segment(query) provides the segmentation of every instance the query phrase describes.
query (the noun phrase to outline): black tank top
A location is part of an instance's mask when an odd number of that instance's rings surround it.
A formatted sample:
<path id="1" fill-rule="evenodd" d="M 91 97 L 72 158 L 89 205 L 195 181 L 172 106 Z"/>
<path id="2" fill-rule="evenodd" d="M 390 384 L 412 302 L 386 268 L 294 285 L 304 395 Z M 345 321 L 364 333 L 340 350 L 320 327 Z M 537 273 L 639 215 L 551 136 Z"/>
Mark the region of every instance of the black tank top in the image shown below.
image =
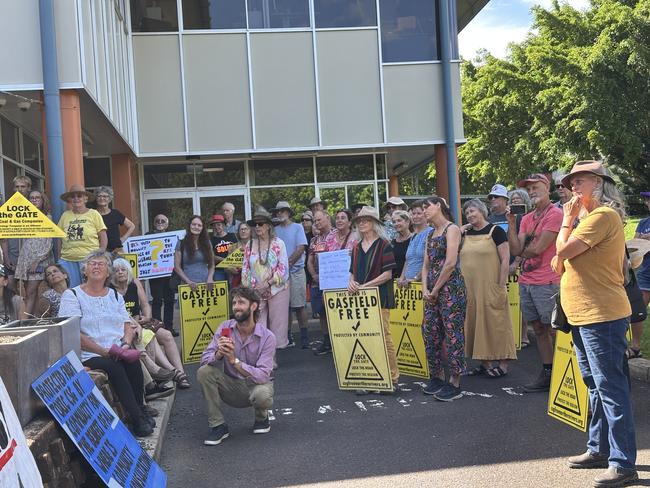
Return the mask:
<path id="1" fill-rule="evenodd" d="M 126 292 L 123 296 L 125 302 L 125 306 L 130 316 L 135 316 L 140 314 L 140 307 L 137 287 L 135 282 L 131 282 L 128 286 Z"/>

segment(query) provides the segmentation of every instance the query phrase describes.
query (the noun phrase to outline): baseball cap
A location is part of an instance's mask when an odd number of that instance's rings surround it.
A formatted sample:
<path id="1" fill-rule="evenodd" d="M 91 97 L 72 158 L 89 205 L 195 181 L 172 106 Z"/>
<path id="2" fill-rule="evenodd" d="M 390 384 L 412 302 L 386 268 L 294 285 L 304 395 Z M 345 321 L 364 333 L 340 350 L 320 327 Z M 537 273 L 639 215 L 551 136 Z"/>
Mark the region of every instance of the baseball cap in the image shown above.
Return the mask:
<path id="1" fill-rule="evenodd" d="M 508 192 L 505 186 L 500 184 L 495 184 L 491 189 L 487 197 L 491 196 L 502 197 L 508 199 L 509 199 L 508 194 Z"/>
<path id="2" fill-rule="evenodd" d="M 525 187 L 531 183 L 540 182 L 544 183 L 548 187 L 550 187 L 550 182 L 547 176 L 541 173 L 536 173 L 528 176 L 524 179 L 519 181 L 517 184 L 518 187 Z"/>

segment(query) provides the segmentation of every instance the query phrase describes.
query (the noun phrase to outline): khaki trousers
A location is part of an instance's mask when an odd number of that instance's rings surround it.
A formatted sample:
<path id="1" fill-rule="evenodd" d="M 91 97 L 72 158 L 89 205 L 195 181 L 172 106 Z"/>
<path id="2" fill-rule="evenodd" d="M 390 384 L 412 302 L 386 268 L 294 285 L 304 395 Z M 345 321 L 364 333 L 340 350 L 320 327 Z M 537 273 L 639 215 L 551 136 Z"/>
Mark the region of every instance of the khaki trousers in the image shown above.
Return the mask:
<path id="1" fill-rule="evenodd" d="M 207 404 L 209 427 L 216 427 L 225 423 L 222 411 L 222 402 L 233 407 L 240 408 L 252 406 L 255 410 L 255 421 L 264 420 L 268 414 L 268 409 L 272 406 L 274 391 L 273 382 L 262 384 L 249 383 L 244 379 L 233 378 L 225 373 L 221 368 L 210 365 L 202 365 L 197 372 L 197 378 L 201 386 L 203 394 Z"/>

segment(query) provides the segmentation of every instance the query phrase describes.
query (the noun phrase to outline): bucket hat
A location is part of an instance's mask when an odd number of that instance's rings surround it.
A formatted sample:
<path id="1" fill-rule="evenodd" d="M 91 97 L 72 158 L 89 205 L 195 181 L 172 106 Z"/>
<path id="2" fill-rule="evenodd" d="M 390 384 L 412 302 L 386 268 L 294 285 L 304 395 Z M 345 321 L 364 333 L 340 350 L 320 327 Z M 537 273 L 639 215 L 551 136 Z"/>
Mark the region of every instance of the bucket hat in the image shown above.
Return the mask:
<path id="1" fill-rule="evenodd" d="M 360 211 L 357 216 L 353 217 L 352 223 L 355 224 L 360 219 L 365 217 L 367 218 L 371 218 L 383 226 L 385 224 L 380 220 L 379 211 L 375 208 L 371 206 L 364 206 Z"/>
<path id="2" fill-rule="evenodd" d="M 95 197 L 93 193 L 87 191 L 83 185 L 74 184 L 69 187 L 67 192 L 63 193 L 60 197 L 60 199 L 66 202 L 71 198 L 73 194 L 82 193 L 86 195 L 89 201 L 94 201 Z"/>
<path id="3" fill-rule="evenodd" d="M 565 187 L 570 188 L 571 177 L 579 173 L 586 173 L 598 176 L 612 183 L 615 183 L 614 179 L 609 174 L 603 163 L 593 160 L 577 161 L 569 173 L 562 178 L 562 183 Z"/>

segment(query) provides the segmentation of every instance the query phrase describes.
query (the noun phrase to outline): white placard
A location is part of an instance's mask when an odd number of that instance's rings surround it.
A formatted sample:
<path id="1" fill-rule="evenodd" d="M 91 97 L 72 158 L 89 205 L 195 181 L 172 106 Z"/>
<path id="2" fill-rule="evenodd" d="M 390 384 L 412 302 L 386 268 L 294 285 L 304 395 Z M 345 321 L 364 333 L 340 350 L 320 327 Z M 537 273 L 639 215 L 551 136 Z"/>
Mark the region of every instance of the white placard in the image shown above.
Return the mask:
<path id="1" fill-rule="evenodd" d="M 131 237 L 124 242 L 124 248 L 128 254 L 136 254 L 138 258 L 138 273 L 139 279 L 146 279 L 170 276 L 174 267 L 174 253 L 178 240 L 184 237 L 185 231 L 175 231 Z"/>
<path id="2" fill-rule="evenodd" d="M 349 281 L 350 273 L 349 269 L 351 260 L 350 251 L 346 249 L 342 250 L 318 253 L 319 265 L 319 286 L 320 290 L 326 290 L 347 288 Z"/>
<path id="3" fill-rule="evenodd" d="M 22 486 L 26 488 L 43 488 L 42 480 L 33 456 L 27 445 L 20 423 L 2 379 L 0 377 L 0 487 L 15 487 Z"/>

